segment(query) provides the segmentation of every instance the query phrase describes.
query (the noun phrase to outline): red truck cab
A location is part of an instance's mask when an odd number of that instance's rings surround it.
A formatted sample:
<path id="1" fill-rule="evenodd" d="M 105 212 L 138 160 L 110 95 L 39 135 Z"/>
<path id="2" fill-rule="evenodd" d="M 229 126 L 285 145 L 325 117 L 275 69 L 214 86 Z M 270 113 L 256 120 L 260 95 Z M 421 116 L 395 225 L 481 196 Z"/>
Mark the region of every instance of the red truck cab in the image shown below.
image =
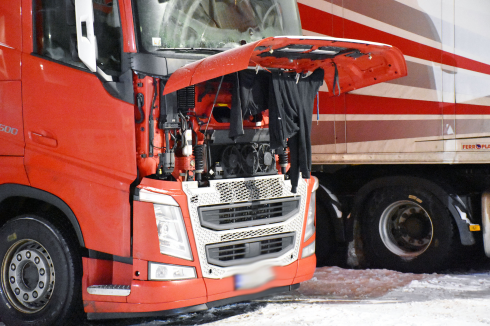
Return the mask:
<path id="1" fill-rule="evenodd" d="M 301 35 L 296 1 L 166 1 L 14 0 L 0 5 L 0 176 L 0 319 L 9 325 L 46 325 L 76 323 L 79 316 L 95 319 L 166 315 L 200 310 L 294 288 L 312 276 L 315 268 L 315 191 L 319 183 L 308 174 L 311 164 L 309 137 L 314 100 L 320 86 L 326 82 L 332 95 L 406 75 L 406 66 L 400 51 L 389 46 L 361 41 L 322 38 L 278 37 L 274 35 Z"/>

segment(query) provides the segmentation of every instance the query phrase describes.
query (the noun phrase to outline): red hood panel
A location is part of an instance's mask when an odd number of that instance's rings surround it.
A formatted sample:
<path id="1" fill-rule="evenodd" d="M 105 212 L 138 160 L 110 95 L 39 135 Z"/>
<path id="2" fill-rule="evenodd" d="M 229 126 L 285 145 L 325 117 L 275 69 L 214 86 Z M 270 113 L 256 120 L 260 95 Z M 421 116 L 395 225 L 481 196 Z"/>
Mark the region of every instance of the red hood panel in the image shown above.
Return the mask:
<path id="1" fill-rule="evenodd" d="M 330 95 L 334 95 L 333 90 L 336 66 L 338 73 L 338 84 L 342 93 L 405 76 L 407 75 L 406 63 L 402 53 L 397 48 L 382 44 L 355 40 L 315 37 L 271 37 L 223 52 L 182 67 L 172 74 L 165 87 L 164 95 L 183 88 L 251 67 L 255 68 L 259 66 L 267 69 L 284 69 L 304 74 L 311 72 L 318 68 L 323 68 L 325 72 L 325 80 Z M 335 95 L 340 94 L 336 83 L 335 90 Z"/>

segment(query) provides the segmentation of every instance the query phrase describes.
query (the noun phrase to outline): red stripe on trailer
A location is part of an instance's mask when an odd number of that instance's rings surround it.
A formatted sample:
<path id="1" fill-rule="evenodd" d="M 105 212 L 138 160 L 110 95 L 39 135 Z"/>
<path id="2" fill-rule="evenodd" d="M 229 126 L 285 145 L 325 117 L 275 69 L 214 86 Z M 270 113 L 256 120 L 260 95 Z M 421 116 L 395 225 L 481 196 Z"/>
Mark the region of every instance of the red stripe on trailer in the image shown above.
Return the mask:
<path id="1" fill-rule="evenodd" d="M 442 104 L 438 102 L 404 99 L 390 98 L 383 97 L 352 94 L 346 94 L 346 113 L 349 114 L 425 114 L 427 115 L 442 114 Z"/>
<path id="2" fill-rule="evenodd" d="M 389 44 L 398 47 L 404 54 L 422 59 L 444 64 L 486 74 L 490 74 L 490 65 L 474 60 L 438 49 L 413 41 L 388 33 L 379 30 L 347 19 L 343 19 L 343 33 L 337 30 L 334 36 L 332 32 L 338 22 L 333 23 L 336 18 L 341 18 L 326 12 L 298 3 L 300 14 L 302 18 L 302 25 L 304 29 L 321 34 L 339 37 L 358 39 Z"/>
<path id="3" fill-rule="evenodd" d="M 313 8 L 300 3 L 298 3 L 299 12 L 301 17 L 302 17 L 301 22 L 302 28 L 307 30 L 314 31 L 321 31 L 322 34 L 331 36 L 332 34 L 333 19 L 332 14 L 326 13 L 320 10 L 317 10 Z"/>
<path id="4" fill-rule="evenodd" d="M 461 103 L 457 103 L 456 106 L 456 113 L 459 115 L 469 115 L 473 114 L 478 115 L 489 115 L 490 113 L 490 106 L 478 105 L 469 104 Z"/>

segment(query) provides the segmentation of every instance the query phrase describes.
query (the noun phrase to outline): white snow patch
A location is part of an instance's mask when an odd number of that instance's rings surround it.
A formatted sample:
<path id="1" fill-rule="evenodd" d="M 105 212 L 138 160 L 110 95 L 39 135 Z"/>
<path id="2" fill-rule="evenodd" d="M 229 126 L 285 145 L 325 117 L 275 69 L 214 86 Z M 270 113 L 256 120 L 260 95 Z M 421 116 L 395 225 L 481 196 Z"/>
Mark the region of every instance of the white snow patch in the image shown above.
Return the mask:
<path id="1" fill-rule="evenodd" d="M 302 283 L 300 289 L 290 294 L 271 297 L 262 300 L 266 305 L 255 310 L 207 324 L 211 326 L 226 325 L 268 325 L 272 324 L 288 326 L 313 325 L 325 325 L 348 326 L 354 325 L 399 326 L 461 326 L 490 325 L 490 316 L 488 312 L 490 304 L 490 273 L 474 273 L 449 275 L 400 273 L 386 270 L 347 270 L 336 267 L 318 268 L 313 278 L 309 281 Z"/>

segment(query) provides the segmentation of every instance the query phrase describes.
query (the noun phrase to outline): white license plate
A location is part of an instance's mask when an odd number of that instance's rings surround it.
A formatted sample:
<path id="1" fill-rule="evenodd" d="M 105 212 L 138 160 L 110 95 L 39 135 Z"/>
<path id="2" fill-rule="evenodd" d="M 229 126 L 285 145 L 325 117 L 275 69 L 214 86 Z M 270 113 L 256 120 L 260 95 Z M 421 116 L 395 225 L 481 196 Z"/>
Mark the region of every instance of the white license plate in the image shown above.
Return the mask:
<path id="1" fill-rule="evenodd" d="M 268 267 L 263 267 L 248 273 L 240 274 L 235 275 L 235 290 L 250 289 L 255 288 L 265 284 L 270 281 L 274 279 L 275 275 L 272 267 L 266 266 Z"/>

